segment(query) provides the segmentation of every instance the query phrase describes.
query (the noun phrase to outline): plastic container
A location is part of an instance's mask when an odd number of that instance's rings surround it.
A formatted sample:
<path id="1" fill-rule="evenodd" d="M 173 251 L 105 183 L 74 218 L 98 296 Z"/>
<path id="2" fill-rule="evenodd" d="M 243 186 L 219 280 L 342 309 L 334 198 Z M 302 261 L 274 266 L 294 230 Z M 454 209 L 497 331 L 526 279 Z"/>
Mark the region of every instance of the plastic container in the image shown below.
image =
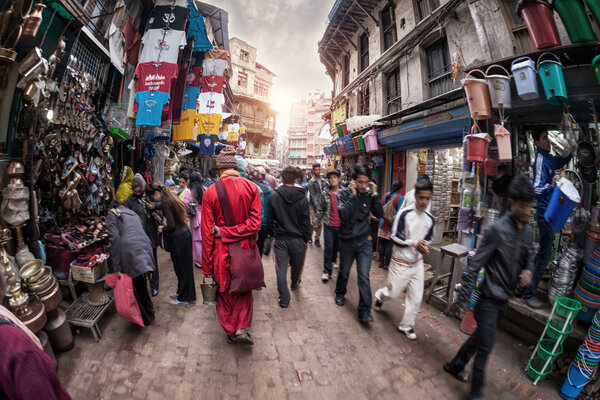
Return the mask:
<path id="1" fill-rule="evenodd" d="M 550 104 L 557 105 L 563 104 L 567 102 L 568 98 L 562 65 L 559 58 L 554 53 L 544 53 L 538 58 L 537 65 L 537 70 L 544 88 L 547 100 Z M 541 61 L 544 56 L 551 56 L 556 60 L 545 60 Z"/>
<path id="2" fill-rule="evenodd" d="M 581 310 L 582 306 L 580 302 L 576 300 L 566 297 L 558 297 L 555 299 L 556 303 L 556 308 L 555 312 L 560 316 L 567 318 L 571 318 L 575 316 Z"/>
<path id="3" fill-rule="evenodd" d="M 522 18 L 526 25 L 535 47 L 539 50 L 552 47 L 560 46 L 561 42 L 560 38 L 553 15 L 553 10 L 548 2 L 541 0 L 522 0 L 518 3 L 517 10 L 517 14 Z"/>
<path id="4" fill-rule="evenodd" d="M 467 143 L 467 160 L 470 162 L 477 162 L 481 163 L 485 160 L 487 153 L 487 146 L 490 140 L 488 133 L 482 133 L 478 125 L 474 124 L 471 129 L 471 134 L 466 137 Z M 480 131 L 475 135 L 475 130 Z"/>
<path id="5" fill-rule="evenodd" d="M 572 43 L 582 43 L 596 41 L 597 39 L 592 27 L 583 3 L 581 0 L 554 0 L 553 6 L 559 15 L 563 23 Z"/>
<path id="6" fill-rule="evenodd" d="M 469 108 L 472 120 L 483 120 L 490 119 L 492 115 L 491 110 L 490 95 L 486 79 L 485 73 L 477 68 L 468 73 L 462 81 L 463 87 L 466 93 Z M 473 72 L 478 72 L 483 75 L 483 79 L 475 78 L 470 76 Z"/>
<path id="7" fill-rule="evenodd" d="M 584 386 L 590 381 L 591 375 L 586 371 L 582 371 L 581 368 L 572 363 L 568 371 L 567 376 L 562 386 L 561 391 L 561 397 L 564 399 L 573 399 L 577 397 L 581 392 Z"/>
<path id="8" fill-rule="evenodd" d="M 588 305 L 583 305 L 581 310 L 580 311 L 577 316 L 577 319 L 584 322 L 591 322 L 593 318 L 598 310 L 598 308 L 590 307 L 586 306 Z"/>
<path id="9" fill-rule="evenodd" d="M 536 99 L 540 97 L 538 87 L 534 61 L 528 57 L 522 57 L 514 60 L 511 65 L 511 70 L 513 74 L 518 96 L 525 101 Z"/>
<path id="10" fill-rule="evenodd" d="M 552 364 L 549 362 L 546 371 L 542 371 L 542 369 L 546 363 L 546 361 L 539 358 L 534 358 L 528 361 L 528 366 L 527 374 L 529 378 L 535 381 L 537 379 L 542 380 L 548 375 L 552 372 Z"/>
<path id="11" fill-rule="evenodd" d="M 587 264 L 591 255 L 600 247 L 600 232 L 595 231 L 591 230 L 587 230 L 586 239 L 584 249 L 583 260 L 584 264 Z"/>
<path id="12" fill-rule="evenodd" d="M 500 125 L 496 125 L 494 135 L 497 143 L 499 160 L 501 162 L 508 162 L 512 161 L 512 155 L 511 134 L 504 126 Z"/>
<path id="13" fill-rule="evenodd" d="M 379 150 L 378 149 L 378 142 L 377 133 L 374 129 L 370 129 L 364 136 L 365 144 L 366 151 L 370 152 Z"/>
<path id="14" fill-rule="evenodd" d="M 551 318 L 547 323 L 548 327 L 547 334 L 549 338 L 559 341 L 563 341 L 572 333 L 573 329 L 572 325 L 570 323 L 566 328 L 566 330 L 562 330 L 565 324 L 565 320 L 558 318 Z"/>
<path id="15" fill-rule="evenodd" d="M 538 342 L 539 346 L 536 356 L 543 360 L 551 359 L 551 362 L 555 361 L 558 356 L 563 353 L 563 345 L 559 343 L 559 345 L 553 353 L 554 346 L 555 348 L 556 341 L 551 339 L 543 339 Z"/>
<path id="16" fill-rule="evenodd" d="M 546 210 L 544 217 L 555 231 L 560 231 L 573 211 L 575 207 L 580 201 L 580 196 L 572 183 L 565 178 L 561 178 L 552 193 L 552 195 Z"/>
<path id="17" fill-rule="evenodd" d="M 489 67 L 488 68 L 485 73 L 491 101 L 491 106 L 496 109 L 501 108 L 508 109 L 512 108 L 511 94 L 510 75 L 506 69 L 499 65 L 496 64 Z M 491 75 L 490 76 L 489 71 L 494 68 L 501 69 L 506 75 L 499 74 Z"/>

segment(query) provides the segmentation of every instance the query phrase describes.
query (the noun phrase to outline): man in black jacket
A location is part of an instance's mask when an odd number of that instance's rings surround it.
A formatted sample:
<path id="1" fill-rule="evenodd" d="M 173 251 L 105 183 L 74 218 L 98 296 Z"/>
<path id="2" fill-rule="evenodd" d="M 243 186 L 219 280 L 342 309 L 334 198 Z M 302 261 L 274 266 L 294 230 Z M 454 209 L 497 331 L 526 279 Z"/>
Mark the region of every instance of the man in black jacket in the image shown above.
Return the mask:
<path id="1" fill-rule="evenodd" d="M 481 268 L 486 268 L 480 290 L 480 295 L 474 311 L 474 316 L 477 323 L 477 329 L 463 345 L 452 361 L 444 365 L 444 370 L 464 382 L 468 381 L 469 375 L 464 369 L 469 360 L 475 355 L 472 377 L 472 385 L 468 400 L 482 399 L 482 390 L 484 383 L 484 371 L 488 356 L 492 349 L 497 328 L 507 309 L 508 302 L 513 296 L 518 283 L 523 287 L 529 286 L 532 281 L 534 268 L 532 247 L 533 229 L 528 224 L 536 196 L 530 179 L 523 175 L 518 175 L 512 179 L 509 190 L 510 210 L 486 229 L 484 236 L 475 256 L 469 262 L 457 305 L 463 315 Z"/>
<path id="2" fill-rule="evenodd" d="M 276 189 L 269 199 L 269 205 L 267 225 L 270 235 L 275 238 L 274 247 L 276 262 L 276 270 L 279 295 L 279 306 L 287 309 L 290 299 L 290 295 L 287 284 L 287 270 L 288 262 L 291 266 L 292 278 L 291 289 L 295 290 L 300 283 L 306 250 L 306 243 L 311 239 L 311 230 L 309 208 L 305 190 L 294 185 L 298 175 L 295 167 L 288 166 L 281 172 L 283 185 Z"/>
<path id="3" fill-rule="evenodd" d="M 310 200 L 309 204 L 310 206 L 310 214 L 312 226 L 314 228 L 315 238 L 314 242 L 316 247 L 321 247 L 320 240 L 322 225 L 321 221 L 318 221 L 316 217 L 317 211 L 319 209 L 323 190 L 326 186 L 326 182 L 321 178 L 321 167 L 319 163 L 312 164 L 312 175 L 313 175 L 308 184 L 308 189 Z"/>
<path id="4" fill-rule="evenodd" d="M 370 214 L 379 219 L 383 217 L 383 210 L 380 197 L 377 190 L 377 186 L 371 180 L 371 169 L 363 164 L 356 164 L 349 187 L 339 191 L 337 208 L 341 219 L 340 238 L 340 268 L 335 291 L 336 296 L 335 301 L 338 306 L 343 306 L 351 265 L 356 259 L 358 283 L 360 298 L 358 309 L 358 320 L 365 323 L 374 321 L 371 315 L 372 299 L 369 274 L 372 260 L 372 246 L 370 234 Z"/>

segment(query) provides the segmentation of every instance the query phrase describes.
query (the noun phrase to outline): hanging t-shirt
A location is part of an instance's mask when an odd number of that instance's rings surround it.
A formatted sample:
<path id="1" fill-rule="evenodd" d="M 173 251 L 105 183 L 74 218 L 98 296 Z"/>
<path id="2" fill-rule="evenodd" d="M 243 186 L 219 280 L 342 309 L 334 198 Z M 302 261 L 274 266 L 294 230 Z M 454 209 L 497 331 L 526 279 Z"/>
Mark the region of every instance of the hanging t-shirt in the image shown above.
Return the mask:
<path id="1" fill-rule="evenodd" d="M 213 135 L 201 134 L 197 136 L 197 144 L 199 147 L 199 154 L 204 155 L 210 155 L 214 154 L 215 148 L 215 144 L 217 137 Z"/>
<path id="2" fill-rule="evenodd" d="M 202 67 L 191 67 L 188 73 L 186 82 L 189 86 L 198 87 L 198 89 L 201 85 L 202 72 Z"/>
<path id="3" fill-rule="evenodd" d="M 182 111 L 181 117 L 179 123 L 173 125 L 173 141 L 184 141 L 195 140 L 195 123 L 197 114 L 195 109 L 190 109 Z"/>
<path id="4" fill-rule="evenodd" d="M 224 128 L 222 128 L 218 135 L 219 140 L 226 140 L 228 135 L 228 130 L 227 130 Z"/>
<path id="5" fill-rule="evenodd" d="M 206 75 L 201 78 L 200 83 L 201 81 L 202 92 L 210 92 L 221 93 L 223 92 L 223 88 L 226 84 L 226 80 L 223 76 L 215 75 Z"/>
<path id="6" fill-rule="evenodd" d="M 177 30 L 148 29 L 142 39 L 143 47 L 139 59 L 139 63 L 152 62 L 158 62 L 177 63 L 180 49 L 186 46 L 186 42 L 185 31 Z"/>
<path id="7" fill-rule="evenodd" d="M 146 91 L 144 92 L 136 92 L 135 99 L 139 106 L 136 121 L 136 125 L 155 126 L 161 126 L 161 115 L 163 106 L 169 102 L 169 93 Z"/>
<path id="8" fill-rule="evenodd" d="M 182 110 L 189 110 L 191 109 L 196 110 L 197 105 L 198 97 L 200 93 L 200 89 L 196 87 L 191 87 L 189 86 L 185 88 L 183 98 L 182 106 Z"/>
<path id="9" fill-rule="evenodd" d="M 203 134 L 218 135 L 219 131 L 220 123 L 221 125 L 222 118 L 221 114 L 198 114 L 197 116 L 198 130 L 198 134 Z"/>
<path id="10" fill-rule="evenodd" d="M 198 100 L 198 112 L 202 114 L 214 114 L 212 113 L 222 114 L 223 110 L 224 99 L 224 95 L 220 93 L 209 93 L 200 93 Z"/>
<path id="11" fill-rule="evenodd" d="M 237 131 L 230 131 L 228 134 L 227 138 L 227 142 L 232 142 L 237 143 L 239 138 L 239 132 Z"/>
<path id="12" fill-rule="evenodd" d="M 240 129 L 240 127 L 238 123 L 232 123 L 234 124 L 229 124 L 229 132 L 238 132 Z"/>
<path id="13" fill-rule="evenodd" d="M 185 29 L 187 20 L 190 12 L 187 8 L 175 6 L 176 7 L 166 6 L 155 6 L 148 21 L 148 29 L 160 29 L 168 27 L 170 29 L 183 31 Z"/>
<path id="14" fill-rule="evenodd" d="M 162 63 L 148 62 L 138 64 L 135 72 L 135 76 L 137 80 L 136 87 L 136 91 L 140 92 L 145 91 L 157 91 L 167 93 L 171 91 L 172 80 L 177 77 L 178 69 L 178 64 L 163 62 Z"/>
<path id="15" fill-rule="evenodd" d="M 202 63 L 203 70 L 205 75 L 215 75 L 224 76 L 224 71 L 229 68 L 229 64 L 228 60 L 218 59 L 209 59 L 205 58 Z"/>
<path id="16" fill-rule="evenodd" d="M 193 39 L 194 43 L 194 50 L 203 52 L 209 49 L 212 49 L 212 44 L 208 38 L 205 24 L 204 20 L 204 16 L 199 12 L 194 4 L 189 0 L 188 1 L 188 8 L 190 12 L 188 31 L 188 38 Z"/>

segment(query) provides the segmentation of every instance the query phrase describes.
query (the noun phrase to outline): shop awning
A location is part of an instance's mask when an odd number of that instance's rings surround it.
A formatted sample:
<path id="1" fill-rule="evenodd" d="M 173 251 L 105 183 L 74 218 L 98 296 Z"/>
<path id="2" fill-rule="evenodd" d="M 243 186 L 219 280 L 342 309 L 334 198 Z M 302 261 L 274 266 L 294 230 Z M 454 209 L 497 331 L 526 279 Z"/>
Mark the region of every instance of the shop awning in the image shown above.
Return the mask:
<path id="1" fill-rule="evenodd" d="M 378 132 L 379 144 L 392 148 L 393 151 L 397 151 L 428 147 L 435 147 L 451 145 L 460 145 L 462 142 L 463 133 L 469 126 L 469 111 L 467 106 L 404 123 Z"/>

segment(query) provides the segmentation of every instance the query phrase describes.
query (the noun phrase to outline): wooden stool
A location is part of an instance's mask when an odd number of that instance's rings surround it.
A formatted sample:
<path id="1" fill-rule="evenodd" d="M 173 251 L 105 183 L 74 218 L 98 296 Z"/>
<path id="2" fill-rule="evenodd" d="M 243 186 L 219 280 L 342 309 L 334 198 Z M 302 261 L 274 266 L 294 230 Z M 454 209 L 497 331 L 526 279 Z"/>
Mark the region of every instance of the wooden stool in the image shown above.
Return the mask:
<path id="1" fill-rule="evenodd" d="M 435 276 L 434 276 L 433 281 L 428 293 L 427 302 L 429 304 L 432 294 L 446 305 L 444 312 L 447 316 L 454 302 L 454 296 L 457 277 L 455 272 L 456 266 L 461 264 L 457 260 L 464 257 L 468 254 L 468 249 L 457 243 L 445 246 L 440 248 L 441 252 L 440 261 L 436 268 Z M 440 272 L 443 266 L 445 256 L 451 257 L 451 261 L 450 272 L 440 275 Z M 436 289 L 436 285 L 440 280 L 448 278 L 448 284 L 440 287 Z"/>

